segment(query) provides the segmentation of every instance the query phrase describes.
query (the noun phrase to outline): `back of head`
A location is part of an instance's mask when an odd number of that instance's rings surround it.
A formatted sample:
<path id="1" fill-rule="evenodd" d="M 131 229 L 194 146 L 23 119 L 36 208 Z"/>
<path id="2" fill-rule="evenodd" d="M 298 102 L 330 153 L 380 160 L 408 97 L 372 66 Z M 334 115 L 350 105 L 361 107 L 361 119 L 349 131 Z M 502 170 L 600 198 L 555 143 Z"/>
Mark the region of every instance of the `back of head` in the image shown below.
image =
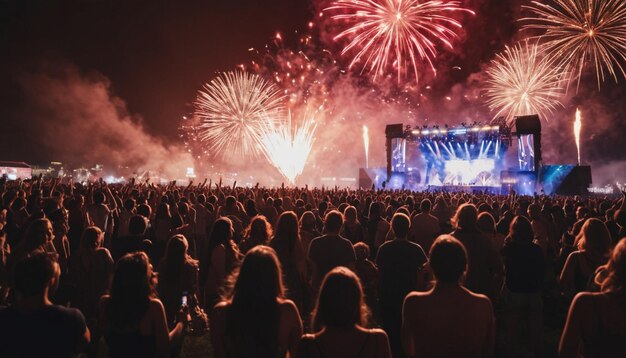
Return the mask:
<path id="1" fill-rule="evenodd" d="M 253 237 L 263 243 L 266 243 L 272 235 L 272 230 L 271 226 L 267 220 L 264 215 L 256 215 L 252 220 L 247 235 Z"/>
<path id="2" fill-rule="evenodd" d="M 496 233 L 496 225 L 495 220 L 491 214 L 487 212 L 483 212 L 479 214 L 477 221 L 477 226 L 479 230 L 485 233 L 494 234 Z"/>
<path id="3" fill-rule="evenodd" d="M 299 238 L 299 228 L 297 216 L 293 211 L 284 211 L 279 217 L 276 226 L 275 237 L 282 239 L 289 240 L 294 240 Z"/>
<path id="4" fill-rule="evenodd" d="M 527 211 L 529 216 L 532 220 L 540 218 L 541 212 L 541 208 L 536 204 L 531 204 L 530 206 L 529 204 Z"/>
<path id="5" fill-rule="evenodd" d="M 359 242 L 353 245 L 356 257 L 356 259 L 361 261 L 367 259 L 370 255 L 370 249 L 368 245 L 363 242 Z"/>
<path id="6" fill-rule="evenodd" d="M 351 271 L 344 267 L 336 267 L 327 274 L 324 279 L 321 286 L 317 302 L 313 314 L 313 321 L 314 329 L 318 330 L 325 327 L 345 328 L 349 328 L 355 325 L 365 325 L 367 318 L 367 307 L 363 300 L 363 294 L 361 284 L 359 278 Z"/>
<path id="7" fill-rule="evenodd" d="M 344 211 L 345 218 L 347 222 L 349 222 L 353 223 L 357 221 L 357 211 L 355 207 L 353 206 L 347 206 Z"/>
<path id="8" fill-rule="evenodd" d="M 39 218 L 30 223 L 26 231 L 26 242 L 24 243 L 27 251 L 31 251 L 42 246 L 52 239 L 49 235 L 49 231 L 51 230 L 52 226 L 49 220 L 44 218 Z"/>
<path id="9" fill-rule="evenodd" d="M 148 225 L 148 219 L 142 215 L 133 215 L 129 221 L 129 232 L 131 235 L 140 236 L 144 235 L 147 229 Z"/>
<path id="10" fill-rule="evenodd" d="M 101 247 L 104 236 L 102 231 L 99 227 L 95 226 L 88 226 L 83 232 L 80 241 L 79 252 L 91 251 Z"/>
<path id="11" fill-rule="evenodd" d="M 221 217 L 216 220 L 213 226 L 209 239 L 209 246 L 212 247 L 216 246 L 220 244 L 225 244 L 232 238 L 234 231 L 232 221 L 226 217 Z"/>
<path id="12" fill-rule="evenodd" d="M 420 210 L 425 213 L 429 213 L 431 210 L 432 203 L 431 202 L 429 199 L 423 199 L 420 204 Z"/>
<path id="13" fill-rule="evenodd" d="M 594 218 L 590 218 L 585 221 L 577 238 L 578 242 L 578 247 L 580 250 L 584 250 L 604 256 L 608 256 L 611 249 L 611 235 L 605 223 L 598 219 Z"/>
<path id="14" fill-rule="evenodd" d="M 431 247 L 429 255 L 430 259 L 429 263 L 437 282 L 446 283 L 450 283 L 459 282 L 462 276 L 467 269 L 467 253 L 463 244 L 452 236 L 448 235 L 441 235 L 436 239 Z"/>
<path id="15" fill-rule="evenodd" d="M 33 297 L 43 294 L 45 290 L 51 282 L 54 277 L 58 278 L 60 271 L 57 263 L 47 254 L 40 252 L 31 255 L 18 262 L 14 269 L 15 289 L 24 297 Z"/>
<path id="16" fill-rule="evenodd" d="M 100 191 L 98 191 L 93 194 L 93 200 L 95 204 L 99 205 L 104 203 L 105 199 L 105 194 Z"/>
<path id="17" fill-rule="evenodd" d="M 526 217 L 522 216 L 516 216 L 512 221 L 510 225 L 509 234 L 510 238 L 515 242 L 528 243 L 532 242 L 534 238 L 534 234 L 531 223 Z"/>
<path id="18" fill-rule="evenodd" d="M 301 229 L 311 231 L 315 230 L 315 226 L 316 222 L 315 216 L 312 211 L 307 211 L 303 213 L 301 219 L 300 217 L 300 221 Z"/>
<path id="19" fill-rule="evenodd" d="M 233 280 L 232 289 L 227 298 L 231 300 L 234 306 L 239 306 L 244 305 L 261 307 L 276 303 L 276 299 L 284 297 L 284 288 L 282 280 L 282 270 L 278 259 L 274 250 L 268 246 L 258 245 L 251 249 L 244 258 L 238 273 L 235 273 L 231 279 Z"/>
<path id="20" fill-rule="evenodd" d="M 225 206 L 229 208 L 230 208 L 234 207 L 237 201 L 235 197 L 233 196 L 227 196 L 225 200 Z"/>
<path id="21" fill-rule="evenodd" d="M 152 281 L 152 270 L 147 255 L 142 252 L 134 252 L 126 255 L 119 259 L 116 265 L 111 288 L 111 294 L 109 303 L 106 309 L 108 318 L 113 327 L 124 329 L 136 326 L 148 310 L 150 300 L 154 295 L 154 289 Z"/>
<path id="22" fill-rule="evenodd" d="M 477 218 L 477 211 L 476 207 L 472 204 L 462 204 L 457 210 L 456 214 L 452 220 L 454 225 L 457 229 L 466 230 L 471 230 L 476 228 Z"/>
<path id="23" fill-rule="evenodd" d="M 150 218 L 152 213 L 151 207 L 149 205 L 145 204 L 142 204 L 138 206 L 136 211 L 138 215 L 141 215 L 145 217 L 146 218 Z"/>
<path id="24" fill-rule="evenodd" d="M 135 207 L 135 200 L 132 198 L 127 198 L 124 202 L 124 206 L 125 210 L 129 212 L 133 210 Z"/>
<path id="25" fill-rule="evenodd" d="M 396 213 L 392 218 L 391 222 L 391 226 L 396 238 L 402 239 L 407 237 L 409 232 L 410 226 L 410 221 L 409 217 L 405 214 L 401 213 Z"/>
<path id="26" fill-rule="evenodd" d="M 335 234 L 339 232 L 343 224 L 344 219 L 342 214 L 339 211 L 333 210 L 326 214 L 325 219 L 325 228 L 327 233 L 331 233 Z"/>

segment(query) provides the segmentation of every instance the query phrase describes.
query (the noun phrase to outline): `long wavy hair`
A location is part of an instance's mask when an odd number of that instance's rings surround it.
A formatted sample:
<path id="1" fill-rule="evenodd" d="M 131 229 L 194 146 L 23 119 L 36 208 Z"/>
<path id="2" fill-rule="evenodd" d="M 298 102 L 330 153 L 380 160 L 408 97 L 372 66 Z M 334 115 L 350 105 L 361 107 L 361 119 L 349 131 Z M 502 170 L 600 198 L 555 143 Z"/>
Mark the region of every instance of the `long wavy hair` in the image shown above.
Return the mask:
<path id="1" fill-rule="evenodd" d="M 606 265 L 600 266 L 596 272 L 595 282 L 601 287 L 601 291 L 607 293 L 615 292 L 614 293 L 626 294 L 626 238 L 622 238 L 616 245 L 611 254 L 608 262 Z"/>
<path id="2" fill-rule="evenodd" d="M 277 221 L 276 228 L 273 239 L 272 240 L 286 248 L 290 254 L 293 253 L 300 255 L 302 249 L 300 239 L 299 225 L 297 215 L 292 211 L 284 211 L 279 217 Z"/>
<path id="3" fill-rule="evenodd" d="M 611 249 L 611 238 L 609 230 L 604 222 L 595 218 L 590 218 L 585 221 L 579 233 L 576 238 L 578 249 L 587 251 L 593 254 L 600 256 L 608 257 Z"/>
<path id="4" fill-rule="evenodd" d="M 272 235 L 272 228 L 270 224 L 267 220 L 265 216 L 261 215 L 255 215 L 248 226 L 244 232 L 244 236 L 247 240 L 251 238 L 262 244 L 267 244 Z"/>
<path id="5" fill-rule="evenodd" d="M 318 331 L 326 327 L 349 328 L 357 325 L 365 327 L 368 323 L 369 311 L 367 306 L 364 301 L 364 295 L 360 280 L 357 275 L 347 268 L 339 266 L 335 268 L 328 273 L 323 280 L 316 304 L 312 314 L 312 327 L 314 331 Z"/>
<path id="6" fill-rule="evenodd" d="M 171 237 L 168 241 L 166 248 L 165 255 L 161 262 L 161 266 L 159 274 L 160 281 L 172 285 L 177 283 L 181 278 L 182 272 L 186 263 L 197 265 L 197 261 L 191 258 L 188 254 L 188 242 L 184 235 L 179 234 Z"/>
<path id="7" fill-rule="evenodd" d="M 230 289 L 226 290 L 223 300 L 230 303 L 227 310 L 226 331 L 228 340 L 233 344 L 229 344 L 230 356 L 237 357 L 276 357 L 278 353 L 278 300 L 285 297 L 285 288 L 282 281 L 282 272 L 280 263 L 274 250 L 266 246 L 260 245 L 251 249 L 246 255 L 240 268 L 234 271 L 228 280 Z"/>
<path id="8" fill-rule="evenodd" d="M 113 330 L 127 330 L 132 329 L 137 326 L 148 310 L 151 298 L 156 297 L 153 279 L 154 274 L 148 258 L 146 254 L 142 252 L 136 252 L 125 255 L 117 262 L 111 288 L 110 299 L 105 309 L 105 314 L 108 322 Z"/>

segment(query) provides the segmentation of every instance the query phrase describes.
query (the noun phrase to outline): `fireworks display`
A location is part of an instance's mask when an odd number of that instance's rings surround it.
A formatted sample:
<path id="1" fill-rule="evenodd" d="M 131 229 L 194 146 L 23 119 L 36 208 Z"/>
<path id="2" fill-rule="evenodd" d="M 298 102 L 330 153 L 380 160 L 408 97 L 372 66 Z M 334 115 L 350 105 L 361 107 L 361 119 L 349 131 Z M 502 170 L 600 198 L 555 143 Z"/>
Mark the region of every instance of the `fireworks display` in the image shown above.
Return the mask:
<path id="1" fill-rule="evenodd" d="M 279 119 L 283 115 L 283 106 L 284 96 L 278 87 L 270 83 L 259 76 L 241 71 L 223 73 L 205 86 L 199 91 L 195 105 L 195 114 L 201 122 L 197 127 L 198 139 L 205 144 L 208 151 L 219 156 L 235 155 L 239 156 L 260 154 L 259 145 L 267 122 Z"/>
<path id="2" fill-rule="evenodd" d="M 286 120 L 279 122 L 271 121 L 267 122 L 260 142 L 263 152 L 268 159 L 292 185 L 295 184 L 295 180 L 303 171 L 312 149 L 314 140 L 314 136 L 317 125 L 315 121 L 315 115 L 306 113 L 299 125 L 292 125 L 292 116 L 290 111 Z"/>
<path id="3" fill-rule="evenodd" d="M 509 121 L 516 116 L 538 114 L 542 119 L 547 120 L 549 116 L 557 107 L 562 106 L 560 99 L 563 94 L 564 81 L 563 70 L 557 66 L 553 61 L 540 55 L 540 47 L 535 43 L 524 42 L 512 47 L 506 47 L 505 51 L 497 56 L 487 71 L 488 76 L 486 93 L 488 105 L 492 111 L 496 111 L 495 117 L 504 116 Z"/>
<path id="4" fill-rule="evenodd" d="M 580 136 L 582 125 L 581 116 L 581 112 L 577 107 L 574 125 L 574 133 L 577 150 L 577 162 L 579 166 L 581 165 L 580 148 Z"/>
<path id="5" fill-rule="evenodd" d="M 349 41 L 341 54 L 354 53 L 349 68 L 359 65 L 372 74 L 374 80 L 379 76 L 386 75 L 390 67 L 394 69 L 399 83 L 407 76 L 411 68 L 417 82 L 419 71 L 418 67 L 425 62 L 436 73 L 433 61 L 437 54 L 437 42 L 453 49 L 452 40 L 458 36 L 457 32 L 462 26 L 460 22 L 449 16 L 455 12 L 475 13 L 470 10 L 462 8 L 459 1 L 382 0 L 336 0 L 325 10 L 333 13 L 332 18 L 348 26 L 333 38 L 337 40 L 345 38 Z"/>
<path id="6" fill-rule="evenodd" d="M 577 74 L 579 85 L 581 75 L 587 63 L 595 68 L 598 85 L 605 80 L 606 74 L 611 75 L 617 82 L 617 72 L 621 72 L 623 76 L 626 76 L 621 63 L 626 60 L 626 1 L 622 0 L 554 0 L 555 6 L 533 1 L 531 6 L 525 6 L 536 16 L 520 19 L 525 22 L 524 29 L 538 29 L 546 31 L 541 37 L 549 55 L 556 57 L 561 64 L 567 64 L 572 69 L 571 74 Z"/>

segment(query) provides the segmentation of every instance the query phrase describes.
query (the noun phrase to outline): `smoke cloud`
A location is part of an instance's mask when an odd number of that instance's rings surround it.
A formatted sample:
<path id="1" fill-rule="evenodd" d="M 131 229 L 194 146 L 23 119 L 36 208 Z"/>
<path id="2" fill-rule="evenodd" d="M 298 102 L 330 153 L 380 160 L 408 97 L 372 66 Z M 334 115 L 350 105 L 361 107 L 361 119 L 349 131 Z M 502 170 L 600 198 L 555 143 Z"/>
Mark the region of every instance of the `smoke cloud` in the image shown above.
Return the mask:
<path id="1" fill-rule="evenodd" d="M 153 176 L 157 174 L 169 179 L 184 178 L 187 167 L 193 167 L 192 157 L 179 145 L 168 145 L 145 131 L 142 118 L 129 112 L 124 101 L 112 93 L 110 81 L 100 74 L 86 74 L 72 66 L 46 66 L 45 71 L 34 73 L 22 73 L 18 81 L 24 96 L 24 112 L 22 116 L 32 123 L 30 143 L 48 153 L 49 159 L 68 163 L 69 167 L 103 165 L 106 172 L 130 175 L 149 170 Z"/>

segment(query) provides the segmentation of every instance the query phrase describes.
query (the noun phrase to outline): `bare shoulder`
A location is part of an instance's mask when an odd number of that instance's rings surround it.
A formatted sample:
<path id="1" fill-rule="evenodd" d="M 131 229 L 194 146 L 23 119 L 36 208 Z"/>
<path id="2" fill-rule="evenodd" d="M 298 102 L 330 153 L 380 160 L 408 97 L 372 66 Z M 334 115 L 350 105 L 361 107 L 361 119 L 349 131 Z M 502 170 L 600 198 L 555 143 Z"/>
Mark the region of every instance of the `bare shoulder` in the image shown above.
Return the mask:
<path id="1" fill-rule="evenodd" d="M 586 292 L 579 292 L 574 298 L 572 302 L 571 307 L 577 306 L 579 308 L 586 308 L 590 307 L 593 303 L 594 300 L 599 299 L 597 298 L 604 295 L 602 293 Z"/>
<path id="2" fill-rule="evenodd" d="M 290 319 L 294 319 L 296 316 L 299 320 L 299 312 L 297 307 L 294 302 L 288 299 L 282 299 L 278 301 L 279 306 L 279 310 L 281 314 L 281 316 L 285 317 L 289 317 Z"/>
<path id="3" fill-rule="evenodd" d="M 161 300 L 157 298 L 150 298 L 149 309 L 152 311 L 160 312 L 160 311 L 165 309 Z"/>
<path id="4" fill-rule="evenodd" d="M 221 301 L 214 306 L 213 311 L 216 312 L 223 312 L 230 306 L 230 302 L 226 301 Z"/>
<path id="5" fill-rule="evenodd" d="M 386 332 L 382 329 L 377 328 L 373 328 L 368 330 L 369 334 L 370 334 L 376 337 L 376 339 L 388 339 L 388 336 Z"/>
<path id="6" fill-rule="evenodd" d="M 426 299 L 431 293 L 431 291 L 424 291 L 426 292 L 418 291 L 412 291 L 406 296 L 405 300 L 405 304 L 409 303 L 412 304 L 418 304 Z"/>
<path id="7" fill-rule="evenodd" d="M 99 300 L 99 306 L 102 312 L 102 309 L 104 309 L 110 300 L 110 295 L 106 294 L 107 295 L 102 295 Z"/>

